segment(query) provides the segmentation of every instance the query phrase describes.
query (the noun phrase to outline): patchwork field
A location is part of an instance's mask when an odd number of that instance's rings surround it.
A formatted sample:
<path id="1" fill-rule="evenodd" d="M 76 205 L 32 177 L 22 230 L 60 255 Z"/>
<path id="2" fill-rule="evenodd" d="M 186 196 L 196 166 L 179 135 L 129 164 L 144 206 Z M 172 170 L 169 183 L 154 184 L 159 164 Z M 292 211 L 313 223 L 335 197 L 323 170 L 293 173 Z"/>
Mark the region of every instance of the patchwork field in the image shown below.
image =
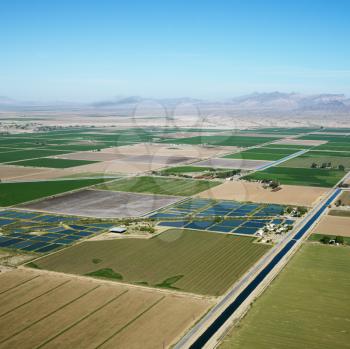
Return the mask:
<path id="1" fill-rule="evenodd" d="M 262 137 L 256 136 L 256 137 L 228 135 L 226 136 L 221 135 L 219 136 L 201 136 L 176 139 L 166 140 L 162 143 L 181 144 L 203 144 L 215 146 L 228 146 L 247 147 L 254 146 L 259 144 L 268 143 L 277 139 L 274 137 Z"/>
<path id="2" fill-rule="evenodd" d="M 232 150 L 232 147 L 222 147 L 218 146 L 214 147 L 206 147 L 199 145 L 171 145 L 159 143 L 138 143 L 140 144 L 128 145 L 114 148 L 110 148 L 102 149 L 101 152 L 109 154 L 115 154 L 124 156 L 145 155 L 170 156 L 177 156 L 197 158 L 205 158 L 214 156 L 218 156 Z"/>
<path id="3" fill-rule="evenodd" d="M 312 233 L 317 234 L 322 234 L 337 235 L 346 237 L 350 237 L 350 228 L 349 230 L 350 222 L 350 217 L 342 217 L 338 216 L 326 215 L 321 218 L 321 219 L 314 228 L 313 227 Z"/>
<path id="4" fill-rule="evenodd" d="M 328 190 L 326 188 L 283 185 L 281 187 L 282 189 L 274 192 L 268 189 L 264 189 L 260 183 L 240 181 L 227 181 L 220 185 L 198 194 L 198 197 L 205 198 L 209 198 L 219 200 L 227 200 L 248 201 L 260 203 L 273 203 L 286 205 L 307 206 L 311 206 L 317 202 Z"/>
<path id="5" fill-rule="evenodd" d="M 140 176 L 120 180 L 101 185 L 97 187 L 98 189 L 116 191 L 157 194 L 166 195 L 189 196 L 208 189 L 220 184 L 220 182 L 215 181 L 197 180 L 187 179 L 167 178 L 161 177 Z"/>
<path id="6" fill-rule="evenodd" d="M 279 182 L 283 184 L 304 186 L 327 187 L 332 187 L 345 175 L 345 171 L 322 169 L 301 168 L 279 167 L 270 167 L 268 169 L 245 176 L 244 178 L 248 180 L 274 180 Z"/>
<path id="7" fill-rule="evenodd" d="M 236 169 L 253 170 L 262 167 L 262 166 L 270 164 L 272 162 L 267 161 L 257 160 L 235 159 L 223 158 L 210 158 L 212 159 L 205 160 L 195 163 L 191 164 L 195 166 L 206 167 L 223 168 Z"/>
<path id="8" fill-rule="evenodd" d="M 166 164 L 175 164 L 184 162 L 192 160 L 192 162 L 195 158 L 186 157 L 182 156 L 172 156 L 152 155 L 148 154 L 140 155 L 129 155 L 109 153 L 97 152 L 77 152 L 63 155 L 59 156 L 63 159 L 69 159 L 79 161 L 77 160 L 107 161 L 118 160 L 126 162 L 136 163 L 141 162 L 145 163 Z"/>
<path id="9" fill-rule="evenodd" d="M 235 153 L 230 155 L 226 155 L 225 158 L 240 159 L 265 160 L 272 161 L 274 161 L 279 160 L 287 156 L 295 153 L 299 151 L 294 149 L 272 148 L 265 147 L 261 147 L 259 148 L 253 148 L 239 153 Z"/>
<path id="10" fill-rule="evenodd" d="M 231 236 L 199 231 L 174 229 L 147 240 L 143 239 L 121 239 L 110 241 L 92 241 L 80 244 L 34 262 L 41 268 L 68 273 L 115 279 L 114 280 L 151 286 L 217 296 L 221 294 L 260 258 L 270 247 L 266 245 L 253 243 L 253 239 L 248 237 Z"/>
<path id="11" fill-rule="evenodd" d="M 49 181 L 27 182 L 0 183 L 0 206 L 8 206 L 17 204 L 49 196 L 54 195 L 100 183 L 106 181 L 103 179 L 78 179 L 76 180 L 61 180 Z"/>
<path id="12" fill-rule="evenodd" d="M 346 169 L 350 169 L 350 153 L 348 152 L 314 151 L 309 152 L 292 159 L 285 162 L 279 165 L 281 167 L 310 168 L 313 164 L 320 168 L 324 164 L 330 164 L 330 168 L 337 169 L 341 164 Z"/>
<path id="13" fill-rule="evenodd" d="M 56 348 L 60 347 L 71 348 L 126 348 L 135 349 L 142 348 L 155 349 L 167 348 L 174 344 L 185 331 L 189 327 L 207 311 L 212 304 L 209 300 L 180 295 L 174 295 L 149 289 L 131 288 L 125 285 L 112 284 L 97 280 L 24 269 L 20 269 L 0 274 L 1 294 L 0 315 L 0 347 L 28 349 L 37 348 Z"/>
<path id="14" fill-rule="evenodd" d="M 338 135 L 314 134 L 311 134 L 313 135 L 308 135 L 300 138 L 300 139 L 305 140 L 319 140 L 328 142 L 317 147 L 317 150 L 322 150 L 343 151 L 350 151 L 350 136 Z"/>
<path id="15" fill-rule="evenodd" d="M 149 195 L 132 193 L 118 192 L 113 192 L 105 190 L 82 190 L 82 191 L 71 193 L 57 197 L 45 199 L 41 201 L 21 206 L 28 209 L 71 215 L 106 218 L 127 217 L 133 217 L 143 215 L 167 205 L 177 202 L 182 197 L 178 197 L 159 195 Z"/>
<path id="16" fill-rule="evenodd" d="M 348 271 L 350 262 L 350 248 L 306 244 L 298 253 L 267 290 L 254 304 L 243 320 L 224 339 L 219 349 L 257 349 L 268 349 L 272 348 L 297 349 L 301 348 L 316 349 L 342 349 L 349 348 L 350 337 L 349 326 L 349 313 L 350 275 Z"/>

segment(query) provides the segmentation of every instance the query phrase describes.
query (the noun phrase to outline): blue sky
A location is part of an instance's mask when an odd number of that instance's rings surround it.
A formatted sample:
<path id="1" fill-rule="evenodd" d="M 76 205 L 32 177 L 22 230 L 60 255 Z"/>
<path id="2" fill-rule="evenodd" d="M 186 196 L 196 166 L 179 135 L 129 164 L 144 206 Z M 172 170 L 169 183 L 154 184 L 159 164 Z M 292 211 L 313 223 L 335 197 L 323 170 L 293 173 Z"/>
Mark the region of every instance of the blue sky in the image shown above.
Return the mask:
<path id="1" fill-rule="evenodd" d="M 69 0 L 0 0 L 0 95 L 29 100 L 73 100 L 88 101 L 106 99 L 116 96 L 138 95 L 150 97 L 170 97 L 189 96 L 203 98 L 225 98 L 255 91 L 294 91 L 304 93 L 330 92 L 350 94 L 350 0 L 285 0 L 172 0 L 147 1 Z"/>

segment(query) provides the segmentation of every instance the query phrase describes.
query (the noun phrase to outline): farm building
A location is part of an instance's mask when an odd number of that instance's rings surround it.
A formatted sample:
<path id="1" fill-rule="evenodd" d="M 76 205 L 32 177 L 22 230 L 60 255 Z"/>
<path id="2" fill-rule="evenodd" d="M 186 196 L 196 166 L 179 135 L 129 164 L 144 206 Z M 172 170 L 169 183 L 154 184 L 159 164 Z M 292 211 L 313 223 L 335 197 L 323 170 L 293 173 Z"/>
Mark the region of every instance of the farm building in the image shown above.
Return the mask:
<path id="1" fill-rule="evenodd" d="M 120 233 L 125 233 L 127 229 L 124 227 L 118 226 L 120 227 L 113 227 L 108 231 L 112 233 L 117 233 L 122 234 Z"/>

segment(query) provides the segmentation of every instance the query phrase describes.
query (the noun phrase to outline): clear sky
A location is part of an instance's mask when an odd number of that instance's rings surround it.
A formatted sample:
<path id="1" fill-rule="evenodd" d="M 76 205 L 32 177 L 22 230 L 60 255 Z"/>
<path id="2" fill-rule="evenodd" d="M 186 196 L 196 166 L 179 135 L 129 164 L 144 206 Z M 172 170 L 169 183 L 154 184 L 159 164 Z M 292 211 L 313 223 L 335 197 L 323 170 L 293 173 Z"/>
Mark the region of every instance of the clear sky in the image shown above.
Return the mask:
<path id="1" fill-rule="evenodd" d="M 46 100 L 75 100 L 88 101 L 106 99 L 116 96 L 138 95 L 148 97 L 174 97 L 187 96 L 203 98 L 225 98 L 255 91 L 292 91 L 306 93 L 330 92 L 350 94 L 350 0 L 138 0 L 0 0 L 0 95 L 19 99 Z"/>

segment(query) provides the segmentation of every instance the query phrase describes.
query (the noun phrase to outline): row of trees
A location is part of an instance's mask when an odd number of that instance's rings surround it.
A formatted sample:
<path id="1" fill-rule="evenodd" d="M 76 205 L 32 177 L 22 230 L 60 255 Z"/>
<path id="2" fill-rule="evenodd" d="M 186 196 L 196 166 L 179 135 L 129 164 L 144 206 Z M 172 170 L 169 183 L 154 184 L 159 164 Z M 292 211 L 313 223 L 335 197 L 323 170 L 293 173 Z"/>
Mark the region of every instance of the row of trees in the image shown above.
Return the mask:
<path id="1" fill-rule="evenodd" d="M 335 243 L 338 244 L 344 244 L 344 238 L 341 236 L 332 237 L 325 235 L 319 240 L 324 244 L 330 244 L 330 243 L 333 239 Z"/>
<path id="2" fill-rule="evenodd" d="M 323 169 L 328 168 L 332 168 L 332 163 L 330 162 L 325 162 L 320 165 L 320 166 L 316 163 L 315 162 L 311 164 L 311 168 L 321 168 Z M 341 171 L 345 171 L 345 166 L 341 164 L 340 163 L 337 167 L 337 169 Z"/>

